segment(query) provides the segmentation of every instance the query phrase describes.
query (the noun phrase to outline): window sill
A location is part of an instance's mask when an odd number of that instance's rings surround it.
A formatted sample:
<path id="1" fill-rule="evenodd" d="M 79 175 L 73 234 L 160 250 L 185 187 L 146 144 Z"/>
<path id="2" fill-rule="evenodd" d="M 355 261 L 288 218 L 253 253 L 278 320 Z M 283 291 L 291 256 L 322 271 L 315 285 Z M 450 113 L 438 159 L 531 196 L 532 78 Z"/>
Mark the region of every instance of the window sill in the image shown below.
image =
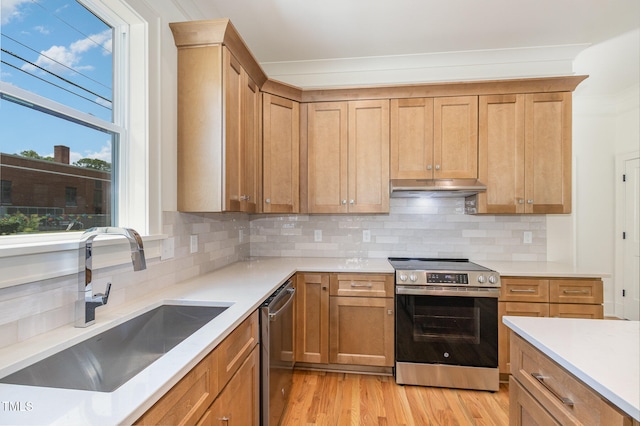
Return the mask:
<path id="1" fill-rule="evenodd" d="M 4 272 L 0 278 L 0 288 L 4 288 L 19 285 L 76 274 L 80 271 L 80 238 L 81 232 L 70 234 L 60 234 L 42 237 L 42 235 L 4 236 L 0 239 L 0 269 Z M 94 267 L 98 269 L 113 266 L 124 265 L 131 262 L 129 246 L 127 240 L 118 236 L 101 236 L 94 240 L 95 254 Z M 168 236 L 163 234 L 142 236 L 147 261 L 160 257 L 163 240 Z"/>

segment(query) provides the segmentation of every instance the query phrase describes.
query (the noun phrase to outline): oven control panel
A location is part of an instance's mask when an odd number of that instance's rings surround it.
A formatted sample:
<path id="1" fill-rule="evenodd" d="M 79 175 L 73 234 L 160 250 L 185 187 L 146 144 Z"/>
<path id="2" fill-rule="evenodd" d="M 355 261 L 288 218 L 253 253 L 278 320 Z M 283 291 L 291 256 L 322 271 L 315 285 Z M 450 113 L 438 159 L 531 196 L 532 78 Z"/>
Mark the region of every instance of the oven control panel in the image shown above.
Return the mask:
<path id="1" fill-rule="evenodd" d="M 455 272 L 441 271 L 431 271 L 409 270 L 407 271 L 396 271 L 396 284 L 413 285 L 430 285 L 432 284 L 458 286 L 463 285 L 469 285 L 479 287 L 500 287 L 500 282 L 499 273 L 492 271 Z"/>

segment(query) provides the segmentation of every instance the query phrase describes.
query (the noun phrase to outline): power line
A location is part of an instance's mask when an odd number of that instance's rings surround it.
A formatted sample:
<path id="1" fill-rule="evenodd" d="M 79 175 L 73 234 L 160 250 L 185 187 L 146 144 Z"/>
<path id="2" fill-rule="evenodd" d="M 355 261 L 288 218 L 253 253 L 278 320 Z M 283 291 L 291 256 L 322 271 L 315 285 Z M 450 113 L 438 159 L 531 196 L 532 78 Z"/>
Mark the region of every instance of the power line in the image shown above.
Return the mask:
<path id="1" fill-rule="evenodd" d="M 109 90 L 112 90 L 112 88 L 106 85 L 101 82 L 94 79 L 73 68 L 66 65 L 42 53 L 6 34 L 2 33 L 0 35 L 22 46 L 27 49 L 31 50 L 33 52 L 46 58 L 52 62 L 57 64 L 77 74 L 82 76 L 87 79 Z"/>
<path id="2" fill-rule="evenodd" d="M 22 57 L 3 48 L 2 47 L 1 51 L 20 60 L 37 68 L 65 82 L 86 92 L 106 101 L 111 103 L 111 100 L 104 97 L 71 81 L 61 76 Z M 37 77 L 35 74 L 30 73 L 26 72 L 30 75 Z M 48 80 L 40 79 L 44 81 Z M 73 91 L 69 93 L 74 93 Z M 99 103 L 95 103 L 99 105 Z"/>
<path id="3" fill-rule="evenodd" d="M 108 110 L 112 109 L 99 103 L 94 100 L 87 97 L 81 95 L 68 89 L 38 76 L 22 69 L 14 65 L 3 60 L 1 60 L 0 63 L 4 64 L 19 71 L 53 86 L 58 88 L 71 94 L 86 100 Z M 6 51 L 3 48 L 2 51 Z"/>

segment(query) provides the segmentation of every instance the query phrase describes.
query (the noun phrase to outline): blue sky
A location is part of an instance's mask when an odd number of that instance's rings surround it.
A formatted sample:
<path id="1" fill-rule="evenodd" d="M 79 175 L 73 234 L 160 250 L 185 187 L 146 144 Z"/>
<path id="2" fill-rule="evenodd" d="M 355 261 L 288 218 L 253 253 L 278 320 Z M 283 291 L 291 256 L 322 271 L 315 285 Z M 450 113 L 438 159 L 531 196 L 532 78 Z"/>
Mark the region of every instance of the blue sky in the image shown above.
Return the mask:
<path id="1" fill-rule="evenodd" d="M 0 79 L 5 82 L 106 120 L 111 122 L 112 76 L 111 28 L 75 1 L 63 0 L 0 0 L 1 49 Z M 111 161 L 111 135 L 84 127 L 2 100 L 0 104 L 0 151 L 13 154 L 26 150 L 34 150 L 43 156 L 53 155 L 53 145 L 65 145 L 71 148 L 71 162 L 87 157 Z"/>

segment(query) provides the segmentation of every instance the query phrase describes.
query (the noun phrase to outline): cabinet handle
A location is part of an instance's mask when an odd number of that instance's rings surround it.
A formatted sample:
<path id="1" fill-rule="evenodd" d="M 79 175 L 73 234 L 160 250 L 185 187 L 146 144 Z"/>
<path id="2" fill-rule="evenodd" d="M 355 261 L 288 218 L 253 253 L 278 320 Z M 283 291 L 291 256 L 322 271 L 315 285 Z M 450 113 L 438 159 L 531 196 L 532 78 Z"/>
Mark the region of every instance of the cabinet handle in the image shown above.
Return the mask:
<path id="1" fill-rule="evenodd" d="M 529 204 L 533 204 L 534 202 L 534 200 L 532 199 L 528 199 L 527 202 Z"/>
<path id="2" fill-rule="evenodd" d="M 265 199 L 265 203 L 268 204 L 272 203 L 271 202 L 270 198 L 266 198 L 268 199 Z"/>
<path id="3" fill-rule="evenodd" d="M 217 420 L 221 420 L 219 421 L 224 422 L 228 424 L 228 423 L 230 419 L 229 417 L 225 416 L 222 417 Z"/>
<path id="4" fill-rule="evenodd" d="M 248 195 L 242 195 L 241 197 L 240 195 L 240 200 L 243 201 L 248 201 L 250 200 L 250 196 Z"/>
<path id="5" fill-rule="evenodd" d="M 428 165 L 427 166 L 427 170 L 432 170 L 432 168 L 433 168 L 431 164 L 430 164 Z"/>
<path id="6" fill-rule="evenodd" d="M 524 199 L 519 198 L 517 202 L 519 203 L 517 204 L 524 204 Z"/>
<path id="7" fill-rule="evenodd" d="M 512 293 L 536 293 L 536 290 L 534 289 L 510 289 L 509 291 Z"/>
<path id="8" fill-rule="evenodd" d="M 362 287 L 371 288 L 373 287 L 372 283 L 366 283 L 362 284 L 353 282 L 350 283 L 351 287 Z"/>
<path id="9" fill-rule="evenodd" d="M 573 407 L 574 403 L 570 398 L 562 397 L 544 381 L 549 378 L 539 373 L 530 373 L 540 384 L 565 405 L 569 407 Z"/>
<path id="10" fill-rule="evenodd" d="M 566 290 L 567 289 L 563 290 L 564 295 L 565 294 L 583 294 L 588 295 L 589 293 L 589 291 L 585 290 Z"/>
<path id="11" fill-rule="evenodd" d="M 393 315 L 393 310 L 389 309 L 387 312 L 388 315 Z"/>

